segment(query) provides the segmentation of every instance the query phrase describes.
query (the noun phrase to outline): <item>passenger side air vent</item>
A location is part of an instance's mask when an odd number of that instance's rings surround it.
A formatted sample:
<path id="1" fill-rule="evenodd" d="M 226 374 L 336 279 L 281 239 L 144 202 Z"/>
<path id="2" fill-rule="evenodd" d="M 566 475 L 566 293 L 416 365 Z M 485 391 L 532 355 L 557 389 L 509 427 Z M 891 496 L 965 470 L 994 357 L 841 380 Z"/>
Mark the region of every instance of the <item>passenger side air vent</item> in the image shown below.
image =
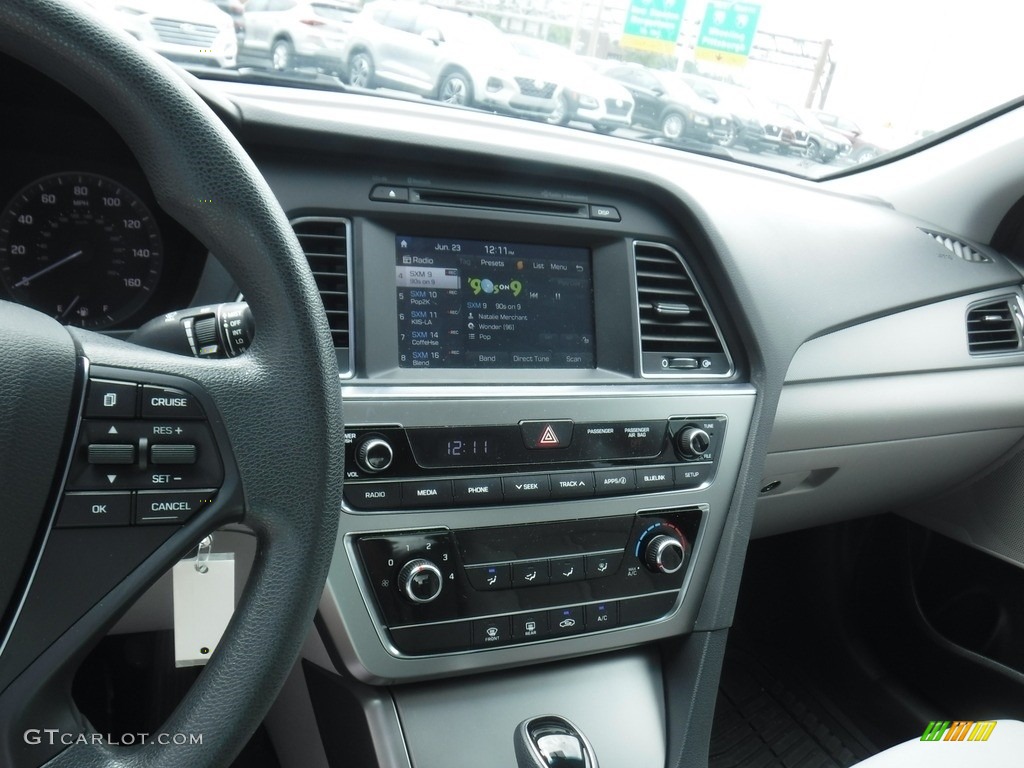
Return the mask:
<path id="1" fill-rule="evenodd" d="M 948 235 L 934 231 L 920 228 L 920 231 L 941 245 L 952 254 L 965 261 L 977 263 L 989 263 L 993 260 L 979 251 Z"/>
<path id="2" fill-rule="evenodd" d="M 1018 299 L 1014 296 L 969 306 L 966 319 L 968 344 L 970 355 L 980 355 L 1011 352 L 1022 348 L 1021 332 L 1022 324 L 1022 316 Z"/>
<path id="3" fill-rule="evenodd" d="M 350 288 L 351 262 L 349 247 L 349 223 L 346 219 L 313 217 L 292 220 L 292 226 L 306 256 L 317 285 L 327 316 L 334 345 L 338 353 L 339 370 L 344 374 L 352 373 L 351 316 L 352 312 Z"/>
<path id="4" fill-rule="evenodd" d="M 687 375 L 726 376 L 732 373 L 732 362 L 715 321 L 687 266 L 678 252 L 668 246 L 637 241 L 634 245 L 639 322 L 642 375 L 648 376 L 682 376 Z"/>

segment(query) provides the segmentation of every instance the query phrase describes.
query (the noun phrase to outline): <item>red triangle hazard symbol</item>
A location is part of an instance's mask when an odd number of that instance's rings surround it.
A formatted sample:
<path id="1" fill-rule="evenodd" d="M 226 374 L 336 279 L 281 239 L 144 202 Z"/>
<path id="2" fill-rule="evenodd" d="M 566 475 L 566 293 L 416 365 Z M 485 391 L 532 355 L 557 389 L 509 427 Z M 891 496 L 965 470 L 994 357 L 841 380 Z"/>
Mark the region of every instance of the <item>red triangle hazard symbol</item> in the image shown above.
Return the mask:
<path id="1" fill-rule="evenodd" d="M 539 445 L 550 446 L 559 445 L 560 442 L 551 425 L 547 425 L 539 441 Z"/>

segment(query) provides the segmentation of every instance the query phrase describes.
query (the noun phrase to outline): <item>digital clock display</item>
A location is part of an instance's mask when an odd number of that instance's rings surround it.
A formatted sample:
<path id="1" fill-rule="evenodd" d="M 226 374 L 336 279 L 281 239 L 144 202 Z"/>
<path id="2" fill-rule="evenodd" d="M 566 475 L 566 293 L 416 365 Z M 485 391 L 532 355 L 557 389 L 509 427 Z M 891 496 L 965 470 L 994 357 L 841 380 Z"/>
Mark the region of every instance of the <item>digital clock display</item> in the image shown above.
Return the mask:
<path id="1" fill-rule="evenodd" d="M 476 459 L 490 457 L 490 441 L 485 439 L 470 439 L 452 439 L 447 441 L 446 455 L 454 459 Z"/>
<path id="2" fill-rule="evenodd" d="M 399 365 L 403 368 L 535 368 L 546 369 L 595 368 L 593 292 L 590 250 L 584 248 L 470 240 L 397 236 L 396 241 L 396 286 Z M 451 445 L 451 451 L 486 449 Z"/>

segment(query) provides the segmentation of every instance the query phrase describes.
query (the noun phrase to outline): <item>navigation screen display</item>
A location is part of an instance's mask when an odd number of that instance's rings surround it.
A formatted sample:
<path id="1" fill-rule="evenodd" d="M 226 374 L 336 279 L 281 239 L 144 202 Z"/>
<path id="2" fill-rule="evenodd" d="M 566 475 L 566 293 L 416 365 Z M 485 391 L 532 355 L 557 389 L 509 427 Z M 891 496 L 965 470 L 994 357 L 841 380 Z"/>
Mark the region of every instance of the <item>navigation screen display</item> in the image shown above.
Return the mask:
<path id="1" fill-rule="evenodd" d="M 595 368 L 593 304 L 590 250 L 584 248 L 454 239 L 401 236 L 396 237 L 396 283 L 400 368 Z"/>

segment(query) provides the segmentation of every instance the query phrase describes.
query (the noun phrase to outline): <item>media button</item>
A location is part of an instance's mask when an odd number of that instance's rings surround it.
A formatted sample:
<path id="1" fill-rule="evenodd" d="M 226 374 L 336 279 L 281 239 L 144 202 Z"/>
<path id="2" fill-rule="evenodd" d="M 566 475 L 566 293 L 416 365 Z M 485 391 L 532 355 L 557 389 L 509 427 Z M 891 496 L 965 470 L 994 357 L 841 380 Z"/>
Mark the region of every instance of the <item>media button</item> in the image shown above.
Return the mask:
<path id="1" fill-rule="evenodd" d="M 593 473 L 587 472 L 579 473 L 564 473 L 551 475 L 551 494 L 553 498 L 575 498 L 588 497 L 594 495 L 595 489 L 595 482 Z"/>
<path id="2" fill-rule="evenodd" d="M 613 495 L 629 493 L 636 489 L 636 475 L 634 470 L 630 469 L 612 470 L 600 471 L 595 473 L 597 495 Z"/>
<path id="3" fill-rule="evenodd" d="M 454 498 L 456 503 L 466 505 L 485 505 L 493 503 L 500 503 L 503 498 L 500 478 L 488 477 L 486 478 L 458 479 L 453 481 L 454 489 Z"/>
<path id="4" fill-rule="evenodd" d="M 502 478 L 502 484 L 505 500 L 511 502 L 545 501 L 550 497 L 549 475 L 523 475 L 506 477 Z"/>
<path id="5" fill-rule="evenodd" d="M 652 491 L 670 489 L 674 486 L 674 477 L 672 467 L 641 469 L 636 470 L 637 480 L 637 488 L 641 491 Z"/>
<path id="6" fill-rule="evenodd" d="M 402 491 L 403 505 L 407 507 L 420 507 L 450 505 L 453 498 L 451 481 L 445 480 L 437 481 L 413 482 L 406 482 L 402 484 Z"/>

